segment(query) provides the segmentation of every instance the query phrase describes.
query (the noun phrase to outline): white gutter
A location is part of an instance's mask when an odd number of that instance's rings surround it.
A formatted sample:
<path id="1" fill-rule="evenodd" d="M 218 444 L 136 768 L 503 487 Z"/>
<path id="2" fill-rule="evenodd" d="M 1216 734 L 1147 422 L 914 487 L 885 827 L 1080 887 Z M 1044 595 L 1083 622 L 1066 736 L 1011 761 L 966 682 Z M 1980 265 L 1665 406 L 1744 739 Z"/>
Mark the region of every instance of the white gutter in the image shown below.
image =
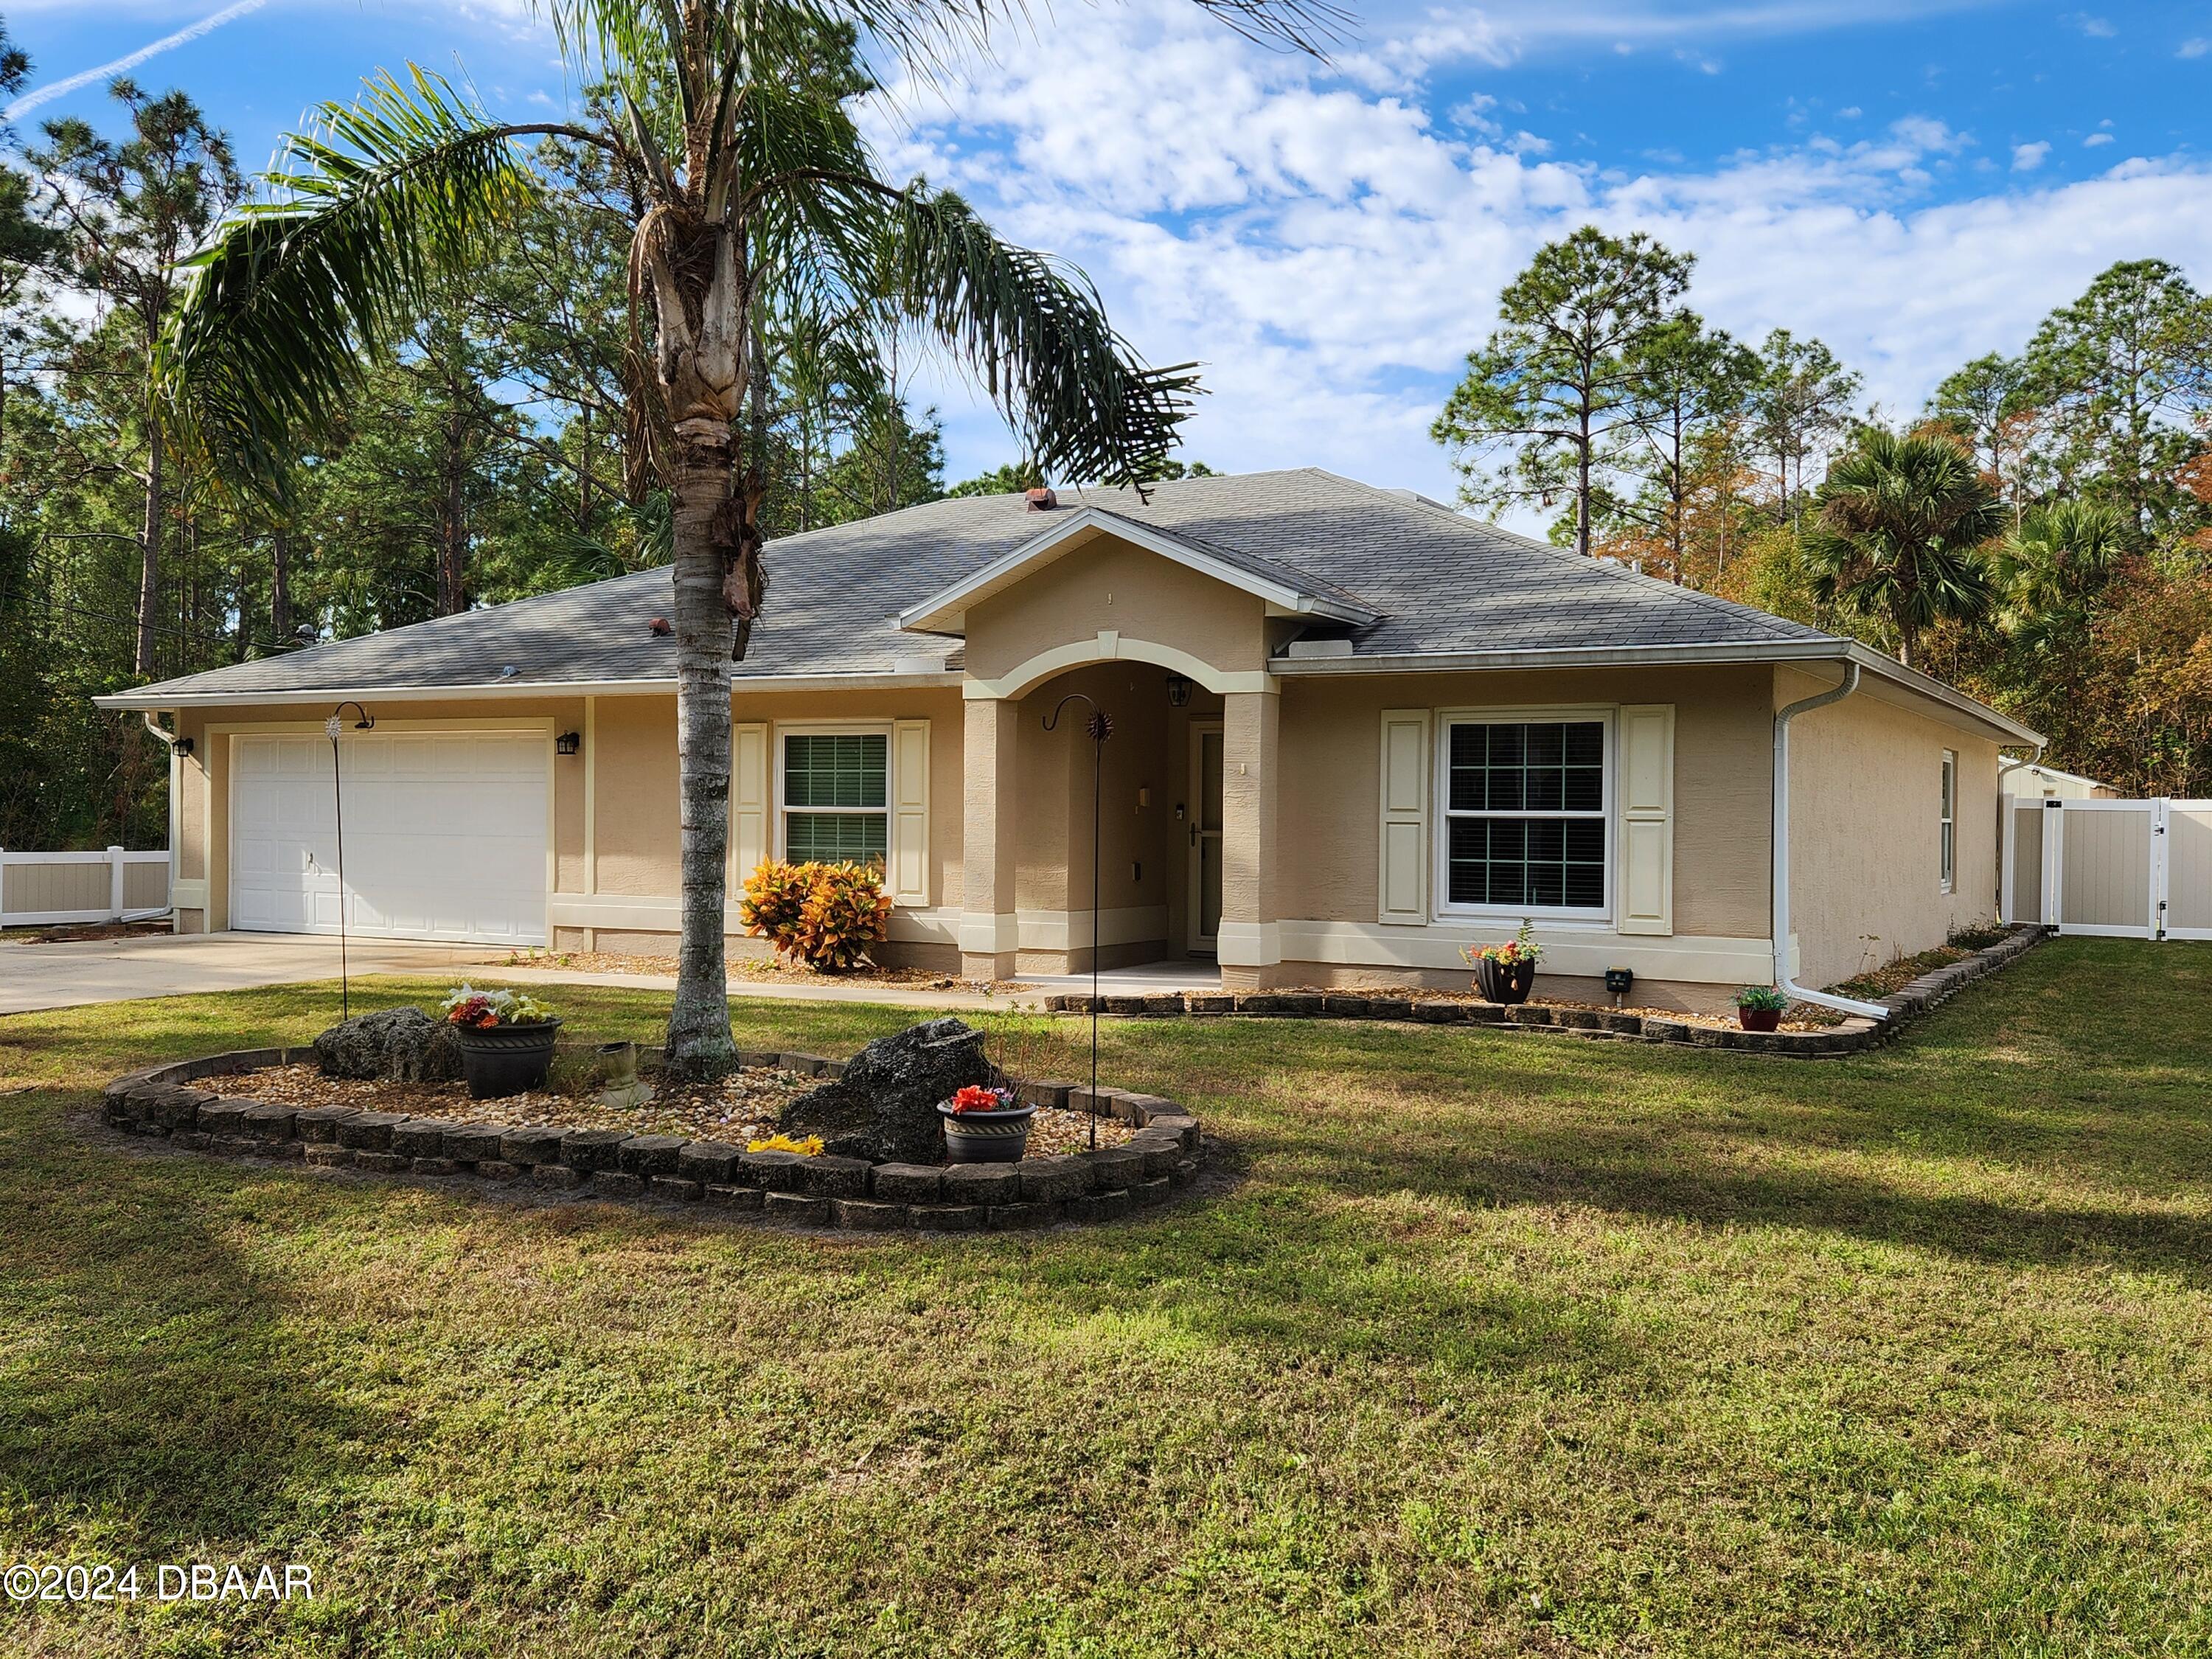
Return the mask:
<path id="1" fill-rule="evenodd" d="M 1885 1006 L 1810 990 L 1796 983 L 1790 973 L 1789 735 L 1791 722 L 1799 715 L 1844 700 L 1858 690 L 1863 670 L 1856 661 L 1846 661 L 1843 678 L 1834 688 L 1783 708 L 1774 716 L 1771 828 L 1773 983 L 1778 990 L 1796 1000 L 1879 1021 L 1889 1019 L 1892 1011 Z"/>
<path id="2" fill-rule="evenodd" d="M 166 692 L 158 685 L 94 697 L 94 706 L 109 710 L 174 711 L 185 708 L 270 706 L 323 703 L 349 697 L 370 697 L 381 702 L 531 699 L 624 695 L 673 695 L 678 682 L 672 678 L 648 680 L 531 682 L 523 681 L 382 687 L 368 681 L 325 687 L 251 691 Z M 957 671 L 908 674 L 856 671 L 848 672 L 733 677 L 732 695 L 740 697 L 747 694 L 961 688 L 964 677 Z"/>
<path id="3" fill-rule="evenodd" d="M 179 762 L 175 749 L 176 736 L 158 725 L 159 711 L 149 710 L 141 713 L 144 728 L 164 744 L 168 761 L 167 814 L 167 839 L 168 856 L 168 893 L 172 902 L 158 910 L 122 914 L 119 919 L 125 921 L 144 921 L 173 914 L 173 897 L 180 872 L 179 790 Z"/>

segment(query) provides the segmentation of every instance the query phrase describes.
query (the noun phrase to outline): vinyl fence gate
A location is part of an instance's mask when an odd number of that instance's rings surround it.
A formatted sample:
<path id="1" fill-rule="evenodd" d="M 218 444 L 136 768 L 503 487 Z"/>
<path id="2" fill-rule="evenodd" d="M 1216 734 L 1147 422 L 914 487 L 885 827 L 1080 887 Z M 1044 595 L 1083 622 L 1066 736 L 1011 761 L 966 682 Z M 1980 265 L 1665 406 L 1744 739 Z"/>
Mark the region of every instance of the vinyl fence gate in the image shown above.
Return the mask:
<path id="1" fill-rule="evenodd" d="M 2011 805 L 2003 833 L 2003 908 L 2006 921 L 2039 923 L 2062 933 L 2159 939 L 2212 939 L 2212 800 L 2155 799 L 2039 799 Z"/>

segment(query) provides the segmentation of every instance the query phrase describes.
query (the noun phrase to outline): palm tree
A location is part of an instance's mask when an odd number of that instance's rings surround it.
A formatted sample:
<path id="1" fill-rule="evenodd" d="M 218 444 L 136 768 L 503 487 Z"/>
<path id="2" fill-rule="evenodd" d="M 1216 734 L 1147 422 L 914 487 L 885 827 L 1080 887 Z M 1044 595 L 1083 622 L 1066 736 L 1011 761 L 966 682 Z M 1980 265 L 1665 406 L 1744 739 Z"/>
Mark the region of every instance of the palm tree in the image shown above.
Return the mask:
<path id="1" fill-rule="evenodd" d="M 2094 598 L 2117 569 L 2125 555 L 2123 520 L 2112 507 L 2068 499 L 2027 511 L 2018 529 L 2000 545 L 1991 562 L 1991 575 L 2002 600 L 1997 619 L 2007 634 L 2039 651 L 2081 640 Z"/>
<path id="2" fill-rule="evenodd" d="M 1836 460 L 1814 499 L 1814 517 L 1805 535 L 1805 551 L 1816 599 L 1881 624 L 1896 641 L 1899 660 L 1909 665 L 1918 636 L 1942 619 L 1976 619 L 1988 612 L 1993 593 L 1978 549 L 2005 528 L 2006 511 L 1966 451 L 1950 437 L 1934 432 L 1895 433 L 1873 427 Z"/>
<path id="3" fill-rule="evenodd" d="M 290 460 L 342 408 L 368 354 L 391 348 L 445 281 L 460 279 L 514 211 L 554 185 L 526 146 L 544 140 L 603 155 L 629 202 L 631 344 L 627 372 L 634 499 L 656 486 L 671 497 L 681 804 L 682 943 L 666 1053 L 678 1073 L 707 1076 L 732 1064 L 723 937 L 732 657 L 741 658 L 763 602 L 760 469 L 738 465 L 766 317 L 851 318 L 888 306 L 979 375 L 1033 456 L 1060 477 L 1115 483 L 1135 480 L 1170 451 L 1196 385 L 1189 367 L 1146 368 L 1113 331 L 1081 275 L 1000 240 L 952 193 L 884 180 L 845 104 L 862 38 L 927 69 L 1005 13 L 985 0 L 538 0 L 590 100 L 580 119 L 504 125 L 422 70 L 373 77 L 354 106 L 325 106 L 270 179 L 274 198 L 241 212 L 203 258 L 161 347 L 159 368 L 172 424 L 231 478 L 280 494 Z M 1310 48 L 1333 15 L 1312 0 L 1196 0 L 1244 33 Z"/>

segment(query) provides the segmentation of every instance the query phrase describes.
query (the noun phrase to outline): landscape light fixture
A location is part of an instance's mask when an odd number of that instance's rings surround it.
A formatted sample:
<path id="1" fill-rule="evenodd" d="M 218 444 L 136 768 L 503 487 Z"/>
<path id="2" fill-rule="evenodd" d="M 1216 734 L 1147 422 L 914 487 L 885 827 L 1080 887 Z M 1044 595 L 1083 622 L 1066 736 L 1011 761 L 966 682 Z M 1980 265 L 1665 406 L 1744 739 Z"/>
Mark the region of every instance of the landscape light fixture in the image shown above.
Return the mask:
<path id="1" fill-rule="evenodd" d="M 341 948 L 342 1020 L 349 1018 L 349 987 L 343 825 L 343 800 L 340 741 L 347 727 L 343 717 L 345 708 L 353 707 L 359 717 L 351 728 L 360 732 L 374 729 L 374 720 L 362 703 L 349 699 L 336 707 L 325 722 L 325 731 L 332 745 L 335 830 L 338 886 L 338 914 Z"/>
<path id="2" fill-rule="evenodd" d="M 1111 718 L 1086 694 L 1078 691 L 1066 695 L 1043 722 L 1044 731 L 1052 732 L 1068 702 L 1080 699 L 1092 709 L 1085 728 L 1094 744 L 1093 831 L 1091 840 L 1091 994 L 1090 999 L 1091 1033 L 1090 1147 L 1096 1152 L 1097 1128 L 1097 1056 L 1099 998 L 1099 925 L 1101 795 L 1103 779 L 1103 749 L 1114 730 Z"/>

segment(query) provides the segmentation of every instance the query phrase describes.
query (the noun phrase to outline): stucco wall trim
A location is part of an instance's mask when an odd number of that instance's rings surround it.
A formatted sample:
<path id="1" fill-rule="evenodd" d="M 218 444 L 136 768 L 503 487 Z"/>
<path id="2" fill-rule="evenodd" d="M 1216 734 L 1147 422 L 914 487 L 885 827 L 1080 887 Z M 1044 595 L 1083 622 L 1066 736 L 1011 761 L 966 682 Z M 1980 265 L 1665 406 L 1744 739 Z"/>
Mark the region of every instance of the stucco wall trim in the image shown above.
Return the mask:
<path id="1" fill-rule="evenodd" d="M 1012 700 L 1024 696 L 1043 681 L 1069 669 L 1103 661 L 1137 660 L 1168 668 L 1214 693 L 1276 691 L 1273 677 L 1265 671 L 1224 672 L 1191 653 L 1163 643 L 1125 637 L 1115 630 L 1100 630 L 1093 639 L 1075 641 L 1035 654 L 998 679 L 967 678 L 963 683 L 963 698 L 971 701 Z"/>
<path id="2" fill-rule="evenodd" d="M 1767 983 L 1771 973 L 1772 946 L 1769 939 L 1679 935 L 1668 939 L 1620 934 L 1609 929 L 1570 929 L 1553 926 L 1540 930 L 1545 973 L 1597 978 L 1609 967 L 1628 967 L 1644 978 L 1721 984 Z M 1498 941 L 1498 927 L 1438 922 L 1422 927 L 1303 920 L 1279 923 L 1283 959 L 1364 967 L 1463 970 L 1462 947 Z"/>

